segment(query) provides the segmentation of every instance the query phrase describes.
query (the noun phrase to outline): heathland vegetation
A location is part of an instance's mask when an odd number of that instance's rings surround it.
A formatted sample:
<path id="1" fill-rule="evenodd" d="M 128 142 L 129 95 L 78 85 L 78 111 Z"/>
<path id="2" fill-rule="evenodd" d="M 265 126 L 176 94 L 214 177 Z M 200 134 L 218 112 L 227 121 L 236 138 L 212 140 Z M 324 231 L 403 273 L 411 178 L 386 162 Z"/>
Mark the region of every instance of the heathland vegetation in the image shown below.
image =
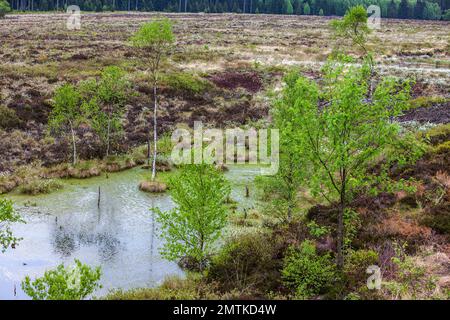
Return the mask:
<path id="1" fill-rule="evenodd" d="M 130 27 L 97 24 L 87 19 L 86 29 L 60 34 L 53 30 L 42 37 L 55 37 L 54 48 L 40 51 L 47 43 L 28 46 L 20 56 L 12 43 L 15 35 L 7 36 L 0 53 L 9 64 L 1 64 L 1 150 L 4 156 L 0 165 L 0 192 L 36 194 L 51 192 L 64 186 L 66 178 L 87 178 L 139 166 L 151 172 L 139 189 L 154 192 L 168 192 L 174 205 L 171 210 L 163 210 L 156 205 L 146 208 L 149 220 L 156 221 L 161 242 L 160 256 L 177 263 L 185 272 L 185 278 L 169 277 L 158 287 L 124 291 L 114 287 L 105 299 L 126 299 L 448 299 L 450 294 L 449 267 L 450 207 L 448 74 L 442 75 L 440 67 L 448 68 L 448 47 L 447 22 L 435 22 L 431 28 L 438 39 L 423 48 L 409 37 L 389 39 L 367 27 L 367 13 L 363 5 L 349 8 L 343 19 L 321 20 L 327 39 L 316 45 L 323 32 L 291 35 L 271 30 L 287 26 L 274 23 L 265 38 L 247 37 L 240 26 L 235 38 L 226 38 L 216 22 L 211 32 L 203 25 L 187 28 L 181 20 L 152 16 L 150 23 L 147 16 Z M 259 177 L 250 187 L 257 204 L 251 208 L 238 208 L 224 173 L 227 167 L 202 164 L 174 165 L 169 158 L 173 143 L 167 133 L 179 127 L 188 128 L 199 119 L 211 126 L 257 127 L 280 129 L 280 167 L 275 176 Z M 74 267 L 61 265 L 34 279 L 27 277 L 22 281 L 22 290 L 33 299 L 83 299 L 91 297 L 101 286 L 101 266 L 91 267 L 75 259 Z M 3 250 L 13 250 L 21 241 L 13 235 L 11 224 L 24 222 L 11 201 L 2 199 L 0 203 L 0 245 Z M 393 65 L 393 61 L 407 61 L 429 71 L 411 75 L 407 66 Z M 103 28 L 107 29 L 108 43 L 94 41 Z M 304 52 L 289 52 L 290 45 L 303 47 Z M 386 45 L 390 40 L 400 44 L 395 50 Z M 71 37 L 76 38 L 73 50 L 68 49 Z M 101 18 L 114 19 L 114 15 L 97 15 Z M 208 37 L 197 36 L 202 32 L 214 33 Z M 294 62 L 306 56 L 303 64 Z M 427 26 L 413 25 L 418 30 Z M 285 43 L 281 49 L 275 45 Z"/>

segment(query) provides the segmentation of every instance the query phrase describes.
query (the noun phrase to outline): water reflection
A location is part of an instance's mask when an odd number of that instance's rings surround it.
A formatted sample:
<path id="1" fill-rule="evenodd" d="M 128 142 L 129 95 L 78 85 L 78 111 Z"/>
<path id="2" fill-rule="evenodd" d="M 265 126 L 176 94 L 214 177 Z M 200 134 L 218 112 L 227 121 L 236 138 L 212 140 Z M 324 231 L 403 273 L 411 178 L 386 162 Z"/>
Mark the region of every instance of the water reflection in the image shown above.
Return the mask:
<path id="1" fill-rule="evenodd" d="M 119 252 L 121 243 L 117 236 L 122 232 L 121 227 L 121 221 L 116 218 L 116 204 L 112 201 L 104 201 L 108 203 L 98 209 L 98 214 L 94 214 L 86 215 L 84 219 L 80 219 L 80 214 L 65 215 L 59 219 L 55 217 L 55 222 L 52 229 L 51 235 L 54 252 L 62 258 L 71 257 L 81 246 L 85 247 L 92 246 L 96 248 L 101 262 L 105 262 L 113 259 L 115 255 Z"/>

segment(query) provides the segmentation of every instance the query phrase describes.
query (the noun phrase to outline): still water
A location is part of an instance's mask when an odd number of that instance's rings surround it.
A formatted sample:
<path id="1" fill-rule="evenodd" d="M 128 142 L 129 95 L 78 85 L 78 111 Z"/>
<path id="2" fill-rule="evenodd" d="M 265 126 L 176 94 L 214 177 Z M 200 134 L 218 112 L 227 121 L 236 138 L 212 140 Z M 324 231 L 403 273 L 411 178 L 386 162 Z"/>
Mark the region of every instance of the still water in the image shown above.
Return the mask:
<path id="1" fill-rule="evenodd" d="M 9 249 L 4 253 L 0 253 L 0 299 L 28 299 L 19 286 L 25 275 L 41 276 L 45 270 L 52 268 L 61 263 L 72 264 L 74 259 L 93 266 L 101 266 L 102 270 L 101 284 L 103 288 L 96 292 L 95 296 L 102 296 L 110 290 L 120 288 L 125 289 L 156 286 L 168 275 L 184 275 L 176 263 L 165 261 L 158 252 L 163 240 L 158 237 L 158 225 L 154 224 L 152 214 L 149 209 L 154 206 L 166 211 L 174 207 L 168 194 L 153 195 L 141 192 L 137 188 L 138 183 L 143 180 L 144 170 L 137 168 L 120 173 L 110 174 L 108 179 L 104 176 L 86 180 L 68 181 L 63 190 L 49 195 L 33 196 L 10 196 L 15 202 L 26 223 L 13 225 L 14 235 L 23 238 L 15 249 Z M 238 201 L 240 207 L 246 206 L 249 200 L 244 197 L 245 187 L 259 172 L 257 167 L 234 166 L 225 174 L 232 185 L 232 198 Z M 98 192 L 99 186 L 101 191 L 100 208 L 98 208 Z"/>

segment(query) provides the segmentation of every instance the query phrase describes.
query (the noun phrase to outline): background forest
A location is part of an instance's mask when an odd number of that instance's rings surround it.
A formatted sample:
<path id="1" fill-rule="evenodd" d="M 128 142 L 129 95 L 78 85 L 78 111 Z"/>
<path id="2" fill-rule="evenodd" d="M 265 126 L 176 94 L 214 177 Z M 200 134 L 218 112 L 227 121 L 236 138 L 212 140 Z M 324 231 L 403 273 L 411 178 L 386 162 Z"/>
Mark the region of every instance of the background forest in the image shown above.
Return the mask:
<path id="1" fill-rule="evenodd" d="M 322 15 L 329 16 L 334 15 L 343 16 L 350 7 L 361 4 L 365 6 L 374 5 L 380 6 L 382 17 L 406 19 L 450 20 L 450 0 L 444 0 L 326 0 L 70 0 L 9 0 L 10 5 L 13 10 L 28 11 L 40 11 L 63 10 L 69 5 L 79 5 L 81 10 L 98 12 L 116 10 L 186 12 L 225 13 L 223 12 L 246 13 L 285 14 L 308 15 Z"/>

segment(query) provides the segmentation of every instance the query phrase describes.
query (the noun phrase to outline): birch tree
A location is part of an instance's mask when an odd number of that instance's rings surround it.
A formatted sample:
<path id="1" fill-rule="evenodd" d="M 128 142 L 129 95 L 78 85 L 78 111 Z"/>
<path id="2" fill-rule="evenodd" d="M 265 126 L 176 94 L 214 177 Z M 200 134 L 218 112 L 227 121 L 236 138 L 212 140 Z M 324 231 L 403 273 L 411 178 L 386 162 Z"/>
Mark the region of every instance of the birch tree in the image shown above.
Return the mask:
<path id="1" fill-rule="evenodd" d="M 301 140 L 299 154 L 308 164 L 308 177 L 307 182 L 313 194 L 324 198 L 337 207 L 337 265 L 342 269 L 344 261 L 344 217 L 351 214 L 349 204 L 353 197 L 365 187 L 375 183 L 368 172 L 368 169 L 387 147 L 394 144 L 400 131 L 399 126 L 391 122 L 391 118 L 400 114 L 407 107 L 410 85 L 408 81 L 402 81 L 392 78 L 385 78 L 377 86 L 371 100 L 365 98 L 369 89 L 370 67 L 367 62 L 361 68 L 345 63 L 350 61 L 330 61 L 324 68 L 324 79 L 321 87 L 305 77 L 290 78 L 284 91 L 284 101 L 286 108 L 290 108 L 298 139 Z"/>
<path id="2" fill-rule="evenodd" d="M 155 181 L 156 171 L 157 143 L 157 121 L 158 99 L 157 93 L 159 81 L 159 75 L 162 61 L 169 55 L 172 50 L 175 39 L 172 29 L 172 22 L 168 19 L 164 18 L 143 24 L 131 39 L 131 44 L 140 51 L 140 54 L 144 61 L 148 71 L 150 72 L 153 89 L 153 144 L 152 181 Z"/>
<path id="3" fill-rule="evenodd" d="M 53 130 L 59 131 L 61 130 L 66 132 L 70 136 L 72 143 L 72 163 L 74 166 L 77 162 L 76 130 L 82 122 L 84 118 L 83 112 L 81 106 L 81 101 L 79 93 L 73 85 L 69 84 L 65 84 L 57 89 L 54 98 L 53 108 L 49 118 L 49 127 Z"/>
<path id="4" fill-rule="evenodd" d="M 110 66 L 103 70 L 100 82 L 98 86 L 98 92 L 99 100 L 102 105 L 102 110 L 106 115 L 106 117 L 101 117 L 106 119 L 106 123 L 100 128 L 96 128 L 106 132 L 103 139 L 106 146 L 106 151 L 105 155 L 107 158 L 110 154 L 110 149 L 112 137 L 121 127 L 120 121 L 124 113 L 124 105 L 126 98 L 126 92 L 129 85 L 128 81 L 125 78 L 125 73 L 121 68 L 114 66 Z"/>

